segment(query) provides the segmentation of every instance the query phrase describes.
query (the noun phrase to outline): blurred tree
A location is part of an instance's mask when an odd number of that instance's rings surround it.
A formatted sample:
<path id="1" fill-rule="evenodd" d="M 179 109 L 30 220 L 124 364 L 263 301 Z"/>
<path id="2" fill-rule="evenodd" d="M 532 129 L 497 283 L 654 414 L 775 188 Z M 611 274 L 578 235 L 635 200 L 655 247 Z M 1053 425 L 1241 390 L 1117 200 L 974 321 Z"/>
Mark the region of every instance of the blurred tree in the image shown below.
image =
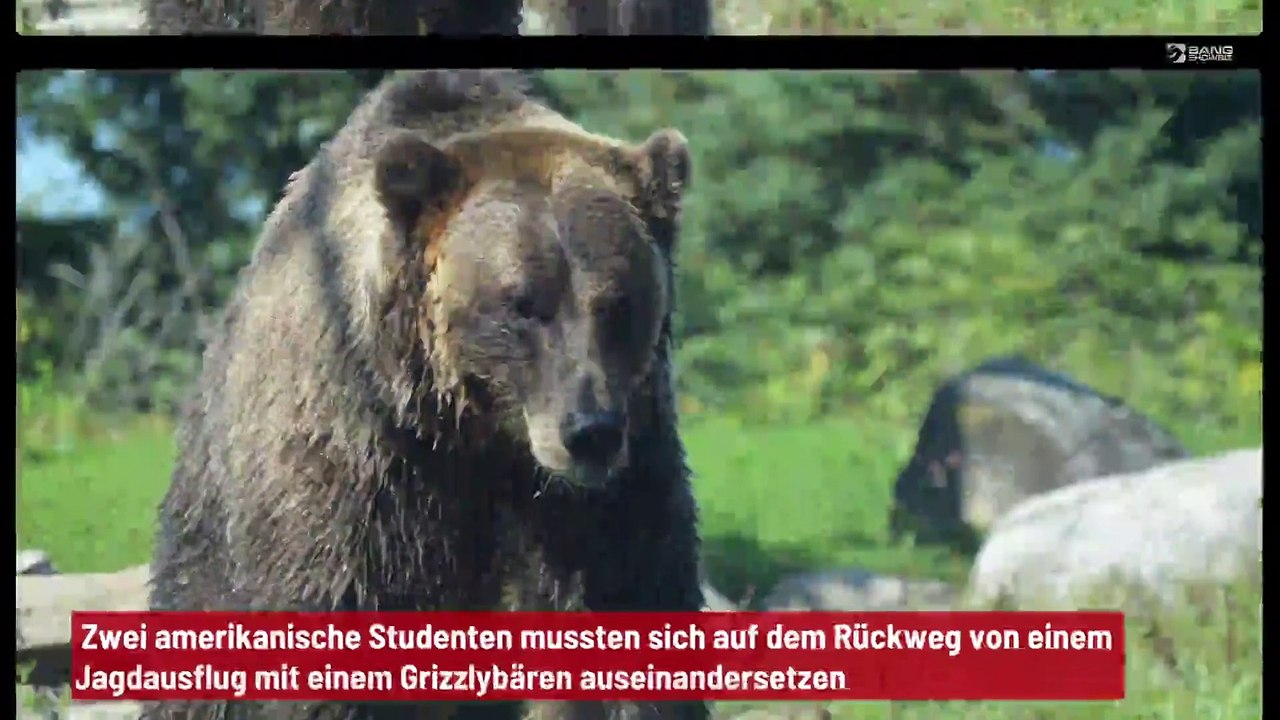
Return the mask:
<path id="1" fill-rule="evenodd" d="M 186 237 L 215 274 L 226 272 L 244 262 L 247 243 L 266 206 L 278 192 L 291 172 L 307 162 L 322 141 L 338 127 L 356 101 L 383 73 L 337 73 L 195 72 L 178 73 L 71 73 L 26 75 L 19 87 L 19 106 L 32 134 L 59 139 L 109 197 L 112 214 L 118 222 L 145 227 L 145 233 L 160 238 L 166 211 L 173 213 Z"/>
<path id="2" fill-rule="evenodd" d="M 659 125 L 679 126 L 689 137 L 697 157 L 682 260 L 682 390 L 701 407 L 748 408 L 761 418 L 806 417 L 857 403 L 903 421 L 921 411 L 934 382 L 993 354 L 1019 353 L 1068 372 L 1157 414 L 1229 422 L 1253 388 L 1260 354 L 1261 146 L 1258 73 L 770 72 L 547 72 L 533 74 L 535 92 L 589 128 L 638 141 Z M 216 307 L 250 250 L 255 227 L 287 179 L 339 125 L 380 73 L 223 73 L 186 71 L 178 74 L 94 73 L 23 75 L 19 83 L 20 126 L 61 141 L 105 188 L 118 238 L 132 238 L 139 268 L 161 289 L 177 288 L 192 312 Z M 46 274 L 51 263 L 84 262 L 31 251 L 21 269 L 25 278 Z M 132 322 L 141 343 L 157 335 L 147 323 Z M 192 256 L 183 263 L 172 237 L 180 233 Z M 183 287 L 195 267 L 201 279 L 196 294 Z"/>
<path id="3" fill-rule="evenodd" d="M 1162 142 L 1152 159 L 1192 168 L 1201 164 L 1211 145 L 1225 137 L 1244 133 L 1234 159 L 1236 167 L 1216 200 L 1246 228 L 1244 246 L 1232 250 L 1236 261 L 1257 262 L 1262 237 L 1260 128 L 1261 100 L 1259 76 L 1254 70 L 1222 74 L 1198 72 L 1146 73 L 1136 71 L 1104 73 L 1074 71 L 1055 73 L 1049 81 L 1032 84 L 1032 95 L 1058 137 L 1078 148 L 1088 147 L 1109 127 L 1133 122 L 1137 113 L 1158 108 L 1170 113 L 1168 121 L 1161 126 Z M 1204 248 L 1191 248 L 1168 238 L 1153 249 L 1191 259 L 1212 252 Z"/>
<path id="4" fill-rule="evenodd" d="M 166 373 L 190 371 L 203 315 L 218 306 L 247 258 L 264 209 L 276 198 L 290 172 L 303 165 L 383 72 L 323 73 L 207 72 L 188 71 L 177 73 L 24 73 L 18 87 L 19 127 L 34 136 L 58 140 L 105 193 L 111 229 L 91 245 L 37 243 L 35 235 L 19 245 L 22 289 L 33 292 L 51 273 L 66 281 L 63 301 L 48 306 L 57 319 L 43 327 L 76 329 L 61 333 L 64 355 L 58 364 L 91 374 L 86 391 L 93 395 L 160 381 Z M 30 371 L 46 342 L 31 342 L 19 364 Z M 124 402 L 149 407 L 155 399 L 143 391 Z"/>

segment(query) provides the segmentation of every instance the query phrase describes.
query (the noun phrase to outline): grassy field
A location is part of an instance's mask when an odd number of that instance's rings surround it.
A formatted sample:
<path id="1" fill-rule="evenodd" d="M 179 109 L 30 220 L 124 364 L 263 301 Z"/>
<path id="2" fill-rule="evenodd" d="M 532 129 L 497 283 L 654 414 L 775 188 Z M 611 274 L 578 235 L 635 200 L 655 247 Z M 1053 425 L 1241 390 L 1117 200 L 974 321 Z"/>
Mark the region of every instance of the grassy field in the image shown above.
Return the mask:
<path id="1" fill-rule="evenodd" d="M 780 428 L 746 426 L 726 417 L 692 422 L 686 434 L 690 452 L 698 471 L 698 491 L 703 507 L 708 559 L 724 592 L 736 597 L 771 585 L 780 573 L 816 566 L 853 563 L 888 572 L 953 575 L 963 567 L 947 554 L 891 547 L 887 535 L 887 519 L 895 467 L 909 451 L 900 433 L 873 435 L 870 428 L 845 419 Z M 18 531 L 24 545 L 45 549 L 65 572 L 109 571 L 148 560 L 154 509 L 166 488 L 173 450 L 169 426 L 159 419 L 122 419 L 107 430 L 82 427 L 73 406 L 25 423 L 27 438 L 40 433 L 50 441 L 23 441 Z"/>
<path id="2" fill-rule="evenodd" d="M 759 597 L 782 573 L 816 567 L 858 565 L 887 572 L 962 579 L 966 560 L 941 550 L 896 546 L 888 540 L 887 521 L 893 477 L 910 450 L 914 429 L 849 418 L 782 427 L 751 425 L 723 417 L 695 417 L 687 423 L 686 435 L 704 514 L 704 533 L 709 570 L 719 588 L 732 598 Z M 173 449 L 168 425 L 157 419 L 120 418 L 87 420 L 82 408 L 46 390 L 20 387 L 18 534 L 21 546 L 45 549 L 62 572 L 109 571 L 148 561 L 154 509 L 165 489 Z M 998 703 L 842 703 L 830 708 L 836 720 L 938 720 L 948 718 L 995 720 L 1242 720 L 1260 715 L 1260 619 L 1250 611 L 1206 620 L 1189 610 L 1163 627 L 1164 645 L 1155 645 L 1143 639 L 1148 627 L 1135 623 L 1129 630 L 1129 698 L 1117 703 L 1058 704 Z M 1251 430 L 1243 435 L 1193 435 L 1201 452 L 1258 442 Z M 1256 598 L 1242 607 L 1258 607 Z"/>

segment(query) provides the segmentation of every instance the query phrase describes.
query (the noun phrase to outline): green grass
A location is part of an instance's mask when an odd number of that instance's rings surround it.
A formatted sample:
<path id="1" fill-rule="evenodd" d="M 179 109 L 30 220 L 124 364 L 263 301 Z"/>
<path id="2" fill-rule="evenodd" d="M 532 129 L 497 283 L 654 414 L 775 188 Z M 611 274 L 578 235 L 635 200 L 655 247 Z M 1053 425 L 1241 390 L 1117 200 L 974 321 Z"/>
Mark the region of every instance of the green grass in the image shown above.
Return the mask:
<path id="1" fill-rule="evenodd" d="M 1199 34 L 1257 34 L 1262 30 L 1262 0 L 1160 0 L 1140 2 L 1123 2 L 1115 0 L 927 0 L 911 3 L 889 3 L 865 0 L 717 0 L 721 21 L 741 34 L 771 33 L 874 34 L 1123 34 L 1155 35 L 1180 33 Z"/>
<path id="2" fill-rule="evenodd" d="M 1186 610 L 1160 617 L 1158 640 L 1152 640 L 1152 622 L 1131 617 L 1126 619 L 1126 699 L 1116 702 L 840 702 L 828 706 L 834 720 L 1254 720 L 1261 717 L 1261 596 L 1258 587 L 1243 585 L 1217 590 L 1234 611 L 1209 615 L 1191 609 L 1190 601 Z M 719 710 L 727 716 L 753 706 L 742 704 L 721 704 Z"/>
<path id="3" fill-rule="evenodd" d="M 833 420 L 782 427 L 747 425 L 733 419 L 713 417 L 690 422 L 685 432 L 704 516 L 703 528 L 709 565 L 723 591 L 734 597 L 767 588 L 783 573 L 820 566 L 857 565 L 884 572 L 953 576 L 963 567 L 948 553 L 891 546 L 886 527 L 896 468 L 907 455 L 909 434 L 875 429 L 875 425 L 848 420 Z M 173 451 L 170 427 L 162 420 L 148 418 L 118 419 L 110 432 L 92 430 L 79 421 L 81 409 L 45 401 L 39 408 L 29 406 L 24 423 L 18 497 L 18 530 L 23 546 L 45 549 L 63 572 L 110 571 L 148 560 L 155 510 L 167 485 Z"/>
<path id="4" fill-rule="evenodd" d="M 909 457 L 911 433 L 851 419 L 836 419 L 784 426 L 749 425 L 730 418 L 706 418 L 690 421 L 684 433 L 695 474 L 695 487 L 703 512 L 702 530 L 708 567 L 721 591 L 739 600 L 768 589 L 781 574 L 817 567 L 858 566 L 881 572 L 954 578 L 965 569 L 958 559 L 943 551 L 907 548 L 890 543 L 887 525 L 897 467 Z"/>
<path id="5" fill-rule="evenodd" d="M 44 549 L 61 572 L 113 571 L 148 561 L 150 556 L 155 510 L 167 484 L 173 453 L 170 427 L 161 419 L 140 417 L 108 417 L 88 411 L 71 390 L 49 379 L 18 386 L 18 435 L 17 534 L 19 547 Z"/>
<path id="6" fill-rule="evenodd" d="M 63 572 L 111 571 L 148 561 L 153 534 L 154 513 L 167 484 L 173 450 L 169 429 L 159 422 L 139 422 L 118 437 L 85 441 L 66 451 L 48 454 L 41 460 L 24 462 L 19 476 L 17 529 L 20 545 L 48 551 L 56 567 Z"/>
<path id="7" fill-rule="evenodd" d="M 803 569 L 855 565 L 881 571 L 959 579 L 966 569 L 964 559 L 939 550 L 896 546 L 888 540 L 887 521 L 893 477 L 909 452 L 915 427 L 863 418 L 844 418 L 778 427 L 750 424 L 728 418 L 694 416 L 686 421 L 685 435 L 695 472 L 709 569 L 719 588 L 732 598 L 759 597 L 782 574 Z M 47 386 L 20 388 L 18 527 L 20 546 L 44 548 L 63 572 L 109 571 L 148 561 L 155 508 L 166 487 L 173 449 L 169 426 L 158 419 L 89 420 L 84 409 Z M 1260 664 L 1260 597 L 1245 588 L 1237 612 L 1204 616 L 1191 607 L 1162 621 L 1159 643 L 1148 640 L 1150 626 L 1134 618 L 1128 630 L 1128 698 L 1116 703 L 837 703 L 829 708 L 837 720 L 1254 720 L 1261 713 Z M 1197 447 L 1212 437 L 1212 450 L 1259 443 L 1260 428 L 1196 436 Z M 749 706 L 722 704 L 722 716 Z"/>

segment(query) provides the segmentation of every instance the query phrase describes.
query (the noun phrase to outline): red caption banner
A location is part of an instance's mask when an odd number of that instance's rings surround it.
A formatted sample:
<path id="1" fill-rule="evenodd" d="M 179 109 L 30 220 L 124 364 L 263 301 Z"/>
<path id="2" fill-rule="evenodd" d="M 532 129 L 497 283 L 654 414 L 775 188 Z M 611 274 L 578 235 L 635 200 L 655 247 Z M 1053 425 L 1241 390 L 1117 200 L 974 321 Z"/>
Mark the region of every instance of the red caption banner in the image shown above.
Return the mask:
<path id="1" fill-rule="evenodd" d="M 73 699 L 81 700 L 131 699 L 416 701 L 535 700 L 1108 700 L 1124 698 L 1124 616 L 1114 612 L 724 613 L 127 613 L 75 612 L 73 622 Z"/>

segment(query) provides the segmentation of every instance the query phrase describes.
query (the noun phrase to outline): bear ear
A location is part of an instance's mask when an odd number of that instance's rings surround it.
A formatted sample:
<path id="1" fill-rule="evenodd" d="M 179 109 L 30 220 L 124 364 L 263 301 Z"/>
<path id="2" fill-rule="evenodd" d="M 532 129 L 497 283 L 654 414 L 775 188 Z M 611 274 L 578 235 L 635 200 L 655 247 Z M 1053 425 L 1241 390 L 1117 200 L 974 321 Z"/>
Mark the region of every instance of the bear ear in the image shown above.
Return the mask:
<path id="1" fill-rule="evenodd" d="M 691 158 L 687 140 L 678 130 L 668 128 L 656 131 L 640 146 L 636 165 L 638 172 L 643 208 L 649 216 L 656 240 L 668 251 L 674 243 L 676 228 L 680 215 L 684 193 L 690 180 Z"/>
<path id="2" fill-rule="evenodd" d="M 464 178 L 464 171 L 457 158 L 427 142 L 408 133 L 389 140 L 378 152 L 375 161 L 375 187 L 379 200 L 387 210 L 388 216 L 398 231 L 406 235 L 412 233 L 426 213 L 441 210 L 460 188 Z"/>

